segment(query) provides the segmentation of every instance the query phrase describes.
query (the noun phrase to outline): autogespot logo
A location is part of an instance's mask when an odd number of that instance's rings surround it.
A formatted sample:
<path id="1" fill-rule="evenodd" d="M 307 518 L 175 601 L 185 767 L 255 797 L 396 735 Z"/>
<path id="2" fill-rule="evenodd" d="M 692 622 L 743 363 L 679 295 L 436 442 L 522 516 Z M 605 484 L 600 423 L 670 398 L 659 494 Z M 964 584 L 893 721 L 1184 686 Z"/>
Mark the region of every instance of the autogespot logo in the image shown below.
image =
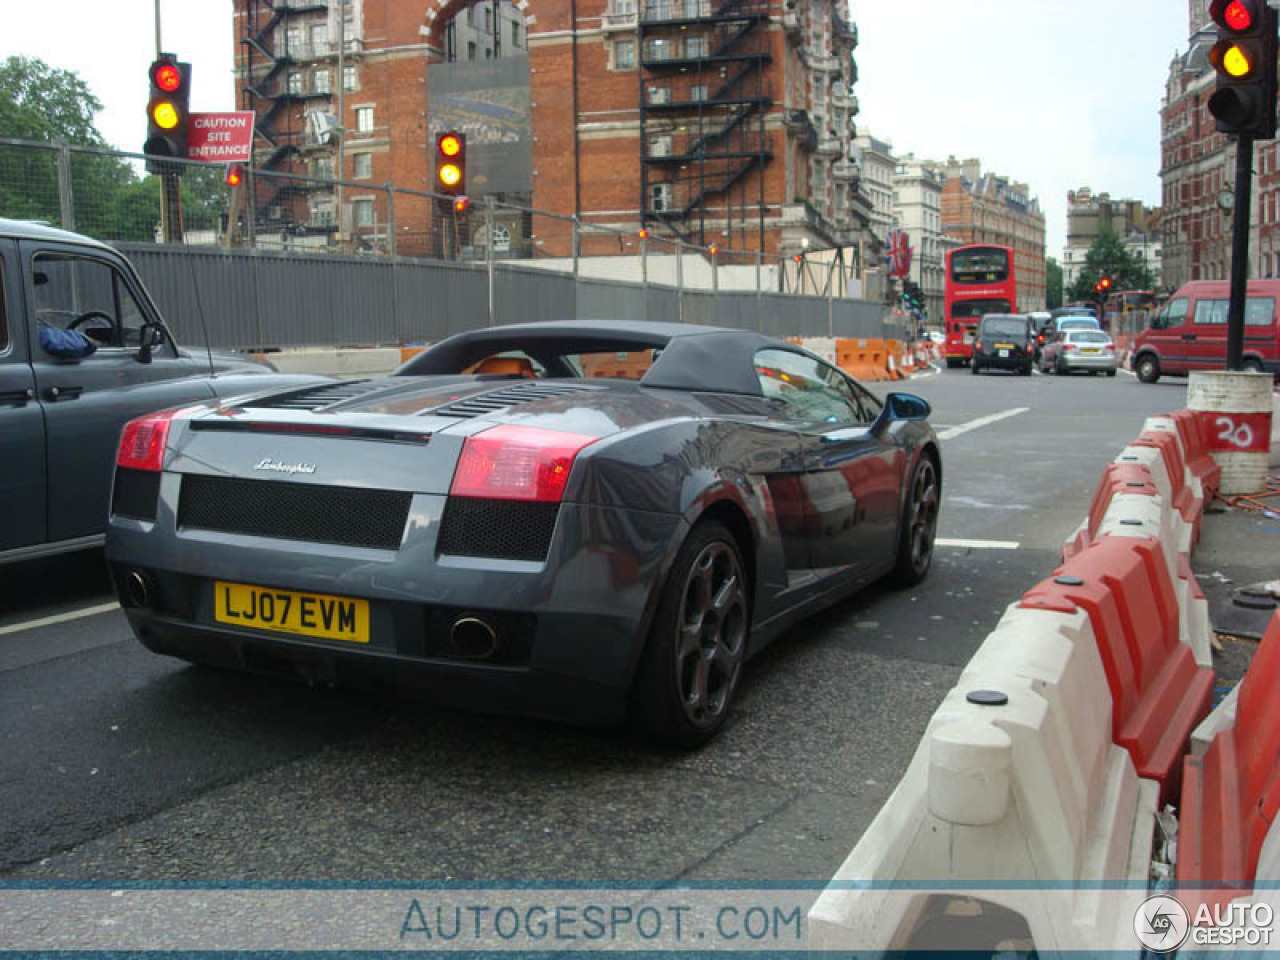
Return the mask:
<path id="1" fill-rule="evenodd" d="M 1134 918 L 1134 931 L 1140 943 L 1150 952 L 1164 954 L 1178 949 L 1186 939 L 1190 928 L 1190 915 L 1179 899 L 1166 895 L 1156 895 L 1148 898 L 1139 906 Z"/>

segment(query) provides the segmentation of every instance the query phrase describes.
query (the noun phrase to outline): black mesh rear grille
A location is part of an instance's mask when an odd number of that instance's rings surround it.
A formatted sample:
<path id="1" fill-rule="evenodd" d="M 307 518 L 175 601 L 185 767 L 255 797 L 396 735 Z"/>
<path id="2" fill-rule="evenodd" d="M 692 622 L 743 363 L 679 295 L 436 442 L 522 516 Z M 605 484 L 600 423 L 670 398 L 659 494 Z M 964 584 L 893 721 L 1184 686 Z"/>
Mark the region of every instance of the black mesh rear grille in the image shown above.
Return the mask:
<path id="1" fill-rule="evenodd" d="M 401 543 L 412 494 L 401 492 L 193 475 L 183 475 L 177 526 L 274 538 L 395 550 Z"/>
<path id="2" fill-rule="evenodd" d="M 447 504 L 438 541 L 438 552 L 442 554 L 539 561 L 546 558 L 559 509 L 559 503 L 530 502 L 460 497 L 451 497 Z"/>
<path id="3" fill-rule="evenodd" d="M 111 509 L 113 514 L 149 521 L 155 520 L 161 476 L 159 471 L 144 471 L 122 468 L 116 470 Z"/>
<path id="4" fill-rule="evenodd" d="M 597 389 L 589 386 L 573 384 L 555 384 L 540 382 L 527 382 L 512 385 L 460 400 L 433 411 L 438 414 L 467 418 L 481 416 L 516 405 L 546 398 L 550 398 Z"/>

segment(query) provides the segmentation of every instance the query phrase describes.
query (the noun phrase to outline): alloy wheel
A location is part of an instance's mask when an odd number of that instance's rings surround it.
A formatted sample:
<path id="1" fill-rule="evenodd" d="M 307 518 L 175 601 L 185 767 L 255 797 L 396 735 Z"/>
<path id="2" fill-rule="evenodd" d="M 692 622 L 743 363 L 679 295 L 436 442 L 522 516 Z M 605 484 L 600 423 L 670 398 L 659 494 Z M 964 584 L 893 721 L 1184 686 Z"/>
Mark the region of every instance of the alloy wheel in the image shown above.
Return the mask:
<path id="1" fill-rule="evenodd" d="M 928 568 L 933 550 L 939 504 L 936 470 L 931 460 L 926 457 L 921 459 L 914 476 L 907 509 L 908 543 L 912 568 L 918 572 Z"/>
<path id="2" fill-rule="evenodd" d="M 685 715 L 696 726 L 703 727 L 718 723 L 728 706 L 742 667 L 748 620 L 748 610 L 742 570 L 736 552 L 723 541 L 714 541 L 703 548 L 690 568 L 681 594 L 675 662 L 676 678 Z"/>

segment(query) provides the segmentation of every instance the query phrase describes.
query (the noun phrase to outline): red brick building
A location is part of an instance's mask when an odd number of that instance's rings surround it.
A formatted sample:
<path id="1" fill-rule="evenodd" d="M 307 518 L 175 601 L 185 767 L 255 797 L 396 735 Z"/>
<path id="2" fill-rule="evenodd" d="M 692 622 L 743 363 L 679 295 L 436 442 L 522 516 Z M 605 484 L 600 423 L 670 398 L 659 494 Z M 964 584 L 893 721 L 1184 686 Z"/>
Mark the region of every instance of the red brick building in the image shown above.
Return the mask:
<path id="1" fill-rule="evenodd" d="M 590 223 L 730 248 L 786 253 L 807 239 L 810 250 L 855 243 L 861 228 L 858 166 L 852 156 L 856 28 L 837 13 L 835 0 L 579 0 L 417 0 L 235 0 L 237 102 L 258 114 L 256 167 L 316 178 L 314 184 L 260 177 L 254 196 L 260 222 L 282 224 L 322 245 L 342 231 L 375 238 L 393 223 L 400 252 L 429 252 L 434 203 L 397 196 L 392 215 L 384 185 L 430 191 L 434 175 L 433 76 L 440 84 L 442 66 L 486 55 L 528 61 L 528 91 L 510 95 L 514 118 L 525 95 L 526 131 L 510 149 L 527 149 L 527 191 L 500 191 L 501 199 Z M 568 253 L 568 225 L 542 216 L 511 227 L 534 232 L 541 253 Z M 334 176 L 369 183 L 368 189 L 323 183 Z M 459 41 L 466 22 L 481 43 Z"/>
<path id="2" fill-rule="evenodd" d="M 1037 198 L 1032 197 L 1027 185 L 993 174 L 981 172 L 979 160 L 969 159 L 959 163 L 952 157 L 943 169 L 947 178 L 942 190 L 942 232 L 963 244 L 988 243 L 1013 248 L 1018 295 L 1017 309 L 1021 311 L 1043 310 L 1046 301 L 1045 256 L 1045 222 Z"/>
<path id="3" fill-rule="evenodd" d="M 1192 31 L 1187 52 L 1172 60 L 1162 108 L 1161 170 L 1163 214 L 1163 287 L 1169 292 L 1189 280 L 1229 278 L 1232 218 L 1229 202 L 1234 190 L 1235 143 L 1216 131 L 1207 103 L 1217 84 L 1207 56 L 1216 39 L 1215 27 L 1208 21 L 1203 0 L 1190 0 L 1189 20 Z M 1280 148 L 1274 140 L 1255 144 L 1253 166 L 1255 173 L 1250 211 L 1250 277 L 1272 277 L 1280 274 Z"/>

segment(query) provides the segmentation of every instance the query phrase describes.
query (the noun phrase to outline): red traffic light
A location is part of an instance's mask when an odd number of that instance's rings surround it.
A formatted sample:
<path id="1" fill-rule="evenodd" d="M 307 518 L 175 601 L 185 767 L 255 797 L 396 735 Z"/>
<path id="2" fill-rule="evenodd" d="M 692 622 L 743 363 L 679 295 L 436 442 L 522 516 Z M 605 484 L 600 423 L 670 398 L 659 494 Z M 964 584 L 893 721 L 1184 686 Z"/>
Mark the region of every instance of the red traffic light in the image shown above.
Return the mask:
<path id="1" fill-rule="evenodd" d="M 466 211 L 470 205 L 470 199 L 466 196 L 461 196 L 454 199 L 453 206 L 455 213 L 461 213 Z"/>
<path id="2" fill-rule="evenodd" d="M 1111 284 L 1111 280 L 1107 277 L 1103 277 L 1100 282 L 1101 288 L 1105 290 L 1109 288 Z"/>
<path id="3" fill-rule="evenodd" d="M 460 138 L 456 135 L 450 134 L 445 134 L 439 139 L 438 148 L 441 154 L 447 157 L 455 157 L 462 151 L 462 143 Z"/>
<path id="4" fill-rule="evenodd" d="M 1214 0 L 1209 11 L 1211 19 L 1220 26 L 1235 32 L 1243 32 L 1252 29 L 1258 20 L 1257 4 L 1252 0 Z"/>
<path id="5" fill-rule="evenodd" d="M 167 93 L 172 93 L 178 90 L 182 83 L 182 77 L 181 72 L 175 63 L 167 61 L 157 61 L 152 68 L 152 80 L 157 88 Z"/>
<path id="6" fill-rule="evenodd" d="M 226 186 L 233 187 L 238 187 L 243 181 L 243 169 L 238 165 L 232 165 L 227 168 L 225 179 Z"/>
<path id="7" fill-rule="evenodd" d="M 718 249 L 717 245 L 713 243 L 709 247 L 709 252 L 712 257 L 716 256 Z"/>
<path id="8" fill-rule="evenodd" d="M 648 230 L 641 228 L 638 233 L 638 237 L 643 240 L 648 238 L 649 234 Z"/>

